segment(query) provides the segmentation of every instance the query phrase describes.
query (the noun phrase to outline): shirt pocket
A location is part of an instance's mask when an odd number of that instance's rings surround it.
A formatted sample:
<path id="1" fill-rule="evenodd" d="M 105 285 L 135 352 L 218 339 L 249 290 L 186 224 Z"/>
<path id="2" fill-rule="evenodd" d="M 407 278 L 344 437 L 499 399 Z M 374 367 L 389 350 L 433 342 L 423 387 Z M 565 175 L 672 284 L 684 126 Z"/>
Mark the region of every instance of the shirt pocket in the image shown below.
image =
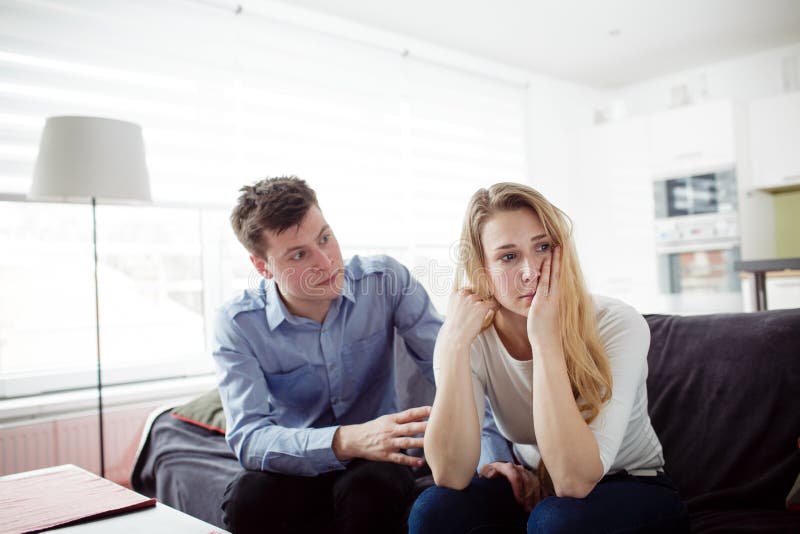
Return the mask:
<path id="1" fill-rule="evenodd" d="M 282 373 L 266 373 L 266 379 L 269 389 L 272 402 L 278 406 L 301 408 L 309 408 L 316 405 L 323 394 L 323 382 L 313 364 L 304 364 L 299 367 L 290 371 Z"/>
<path id="2" fill-rule="evenodd" d="M 342 355 L 347 379 L 351 381 L 353 387 L 358 387 L 379 381 L 391 372 L 391 367 L 393 363 L 393 352 L 388 345 L 391 339 L 389 335 L 392 329 L 382 329 L 374 333 L 353 342 L 343 348 Z"/>
<path id="3" fill-rule="evenodd" d="M 381 348 L 385 343 L 387 333 L 385 329 L 381 329 L 360 339 L 354 341 L 343 347 L 343 353 L 357 356 L 361 354 L 366 355 L 373 353 L 376 349 Z"/>

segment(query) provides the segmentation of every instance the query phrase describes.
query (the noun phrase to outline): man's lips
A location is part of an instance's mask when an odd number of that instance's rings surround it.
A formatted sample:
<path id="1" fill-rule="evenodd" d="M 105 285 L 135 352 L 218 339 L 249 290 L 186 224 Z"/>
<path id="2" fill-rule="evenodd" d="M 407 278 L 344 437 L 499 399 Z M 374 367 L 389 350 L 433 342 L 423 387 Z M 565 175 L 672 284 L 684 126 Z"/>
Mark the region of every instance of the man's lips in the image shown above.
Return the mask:
<path id="1" fill-rule="evenodd" d="M 339 274 L 339 272 L 334 272 L 330 277 L 316 284 L 315 283 L 315 287 L 325 286 L 331 284 L 336 278 Z"/>

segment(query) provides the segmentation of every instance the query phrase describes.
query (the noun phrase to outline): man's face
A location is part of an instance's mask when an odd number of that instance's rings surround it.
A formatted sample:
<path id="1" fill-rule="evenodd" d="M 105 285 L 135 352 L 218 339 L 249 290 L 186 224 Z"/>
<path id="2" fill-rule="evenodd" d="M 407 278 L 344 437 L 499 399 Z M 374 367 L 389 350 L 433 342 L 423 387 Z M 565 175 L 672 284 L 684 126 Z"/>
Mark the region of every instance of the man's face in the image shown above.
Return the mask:
<path id="1" fill-rule="evenodd" d="M 274 278 L 277 286 L 287 306 L 293 313 L 305 315 L 306 309 L 334 299 L 341 294 L 343 283 L 343 261 L 340 248 L 336 239 L 318 207 L 312 206 L 298 226 L 292 227 L 279 234 L 273 231 L 265 230 L 263 238 L 267 246 L 265 259 L 250 255 L 252 263 L 265 278 Z"/>

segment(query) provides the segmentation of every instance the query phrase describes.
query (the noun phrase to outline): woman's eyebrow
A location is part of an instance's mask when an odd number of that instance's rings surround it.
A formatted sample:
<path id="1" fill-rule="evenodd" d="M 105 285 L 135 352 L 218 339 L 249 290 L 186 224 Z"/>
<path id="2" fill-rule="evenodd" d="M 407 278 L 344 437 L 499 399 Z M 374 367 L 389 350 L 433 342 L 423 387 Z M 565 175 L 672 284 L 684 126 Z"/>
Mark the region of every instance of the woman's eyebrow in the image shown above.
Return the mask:
<path id="1" fill-rule="evenodd" d="M 494 249 L 495 251 L 508 249 L 513 248 L 517 245 L 511 244 L 506 244 L 497 247 Z M 548 237 L 546 236 L 548 235 L 543 233 L 532 237 L 530 240 L 531 242 L 539 240 Z"/>

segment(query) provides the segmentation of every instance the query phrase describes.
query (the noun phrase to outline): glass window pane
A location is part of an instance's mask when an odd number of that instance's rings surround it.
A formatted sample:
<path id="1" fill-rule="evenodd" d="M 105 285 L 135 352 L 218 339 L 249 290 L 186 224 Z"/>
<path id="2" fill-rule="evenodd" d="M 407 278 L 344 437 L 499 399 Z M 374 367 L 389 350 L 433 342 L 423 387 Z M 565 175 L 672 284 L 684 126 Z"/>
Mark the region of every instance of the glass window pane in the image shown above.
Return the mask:
<path id="1" fill-rule="evenodd" d="M 104 371 L 111 382 L 151 377 L 170 364 L 180 364 L 190 373 L 211 369 L 210 357 L 205 352 L 203 309 L 202 256 L 199 211 L 194 209 L 172 209 L 136 206 L 99 206 L 97 214 L 101 327 L 101 345 Z"/>
<path id="2" fill-rule="evenodd" d="M 0 257 L 0 376 L 3 380 L 15 375 L 37 371 L 52 373 L 73 371 L 93 365 L 96 357 L 91 207 L 84 205 L 0 202 L 0 241 L 4 245 Z"/>
<path id="3" fill-rule="evenodd" d="M 109 384 L 211 372 L 212 364 L 205 340 L 202 254 L 199 210 L 98 205 L 97 210 L 101 357 L 104 383 Z M 22 202 L 0 202 L 0 239 L 5 249 L 0 258 L 0 393 L 1 397 L 94 386 L 96 379 L 95 297 L 91 207 L 86 205 Z"/>

